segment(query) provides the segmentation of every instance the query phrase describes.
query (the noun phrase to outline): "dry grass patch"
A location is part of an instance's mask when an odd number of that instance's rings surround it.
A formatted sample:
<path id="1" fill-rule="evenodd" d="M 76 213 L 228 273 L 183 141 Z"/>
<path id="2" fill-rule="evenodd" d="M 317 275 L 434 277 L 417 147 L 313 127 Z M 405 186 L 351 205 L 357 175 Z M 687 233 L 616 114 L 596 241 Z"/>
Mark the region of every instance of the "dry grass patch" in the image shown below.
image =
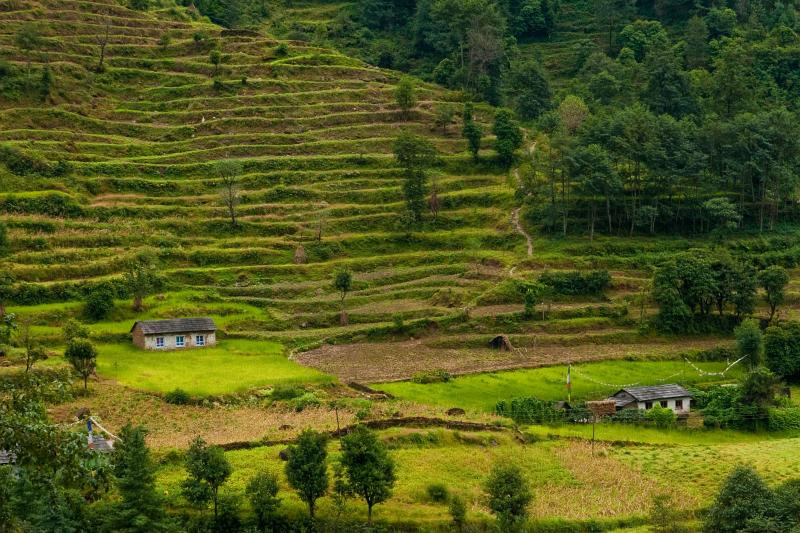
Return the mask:
<path id="1" fill-rule="evenodd" d="M 646 514 L 653 497 L 658 494 L 670 494 L 676 506 L 682 509 L 694 509 L 698 500 L 682 491 L 680 486 L 649 476 L 614 457 L 608 446 L 596 444 L 593 453 L 591 443 L 584 441 L 572 441 L 562 445 L 557 445 L 552 448 L 561 465 L 573 476 L 577 483 L 571 485 L 554 487 L 550 490 L 537 491 L 537 499 L 534 504 L 536 515 L 542 517 L 560 517 L 570 519 L 605 518 Z"/>
<path id="2" fill-rule="evenodd" d="M 510 352 L 499 352 L 488 349 L 444 348 L 432 348 L 425 343 L 435 338 L 379 344 L 367 343 L 343 345 L 328 345 L 294 356 L 298 362 L 338 376 L 343 381 L 383 382 L 408 379 L 418 372 L 441 368 L 453 374 L 464 374 L 521 368 L 531 368 L 561 364 L 639 357 L 645 355 L 664 356 L 692 350 L 709 348 L 720 344 L 719 339 L 685 339 L 662 343 L 646 342 L 639 344 L 589 344 L 573 346 L 551 346 L 521 349 Z"/>

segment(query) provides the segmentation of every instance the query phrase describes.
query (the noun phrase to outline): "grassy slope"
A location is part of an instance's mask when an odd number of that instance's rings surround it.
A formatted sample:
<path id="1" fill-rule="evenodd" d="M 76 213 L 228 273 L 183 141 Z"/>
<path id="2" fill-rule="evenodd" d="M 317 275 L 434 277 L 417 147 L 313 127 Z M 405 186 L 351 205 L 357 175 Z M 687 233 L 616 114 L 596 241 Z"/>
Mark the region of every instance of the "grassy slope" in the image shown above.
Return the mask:
<path id="1" fill-rule="evenodd" d="M 582 240 L 555 242 L 535 240 L 535 259 L 525 262 L 525 242 L 509 223 L 514 201 L 512 179 L 488 163 L 472 165 L 454 125 L 447 134 L 433 128 L 435 107 L 457 97 L 432 85 L 418 84 L 419 106 L 406 118 L 399 116 L 392 97 L 399 73 L 374 68 L 334 51 L 303 42 L 285 41 L 289 54 L 280 55 L 277 40 L 267 36 L 223 36 L 220 29 L 179 9 L 136 12 L 109 1 L 87 4 L 32 0 L 20 3 L 18 11 L 0 13 L 0 56 L 21 67 L 27 58 L 11 45 L 23 21 L 36 18 L 46 41 L 41 50 L 32 53 L 34 80 L 46 58 L 56 75 L 52 103 L 29 99 L 0 99 L 0 140 L 52 161 L 67 160 L 74 171 L 67 178 L 23 179 L 0 173 L 0 179 L 19 199 L 57 190 L 81 210 L 67 218 L 41 214 L 27 207 L 6 214 L 12 244 L 5 265 L 19 281 L 41 286 L 118 277 L 128 258 L 145 249 L 156 250 L 171 288 L 165 299 L 148 298 L 148 317 L 180 316 L 189 312 L 214 316 L 228 336 L 280 342 L 291 347 L 315 346 L 321 341 L 345 342 L 392 337 L 395 323 L 457 316 L 464 304 L 474 309 L 473 319 L 442 339 L 438 347 L 483 346 L 490 337 L 518 320 L 515 308 L 498 311 L 491 305 L 517 303 L 521 297 L 503 284 L 514 264 L 517 277 L 532 277 L 544 268 L 613 267 L 616 291 L 611 302 L 569 300 L 572 315 L 590 317 L 583 322 L 548 321 L 515 327 L 514 345 L 565 346 L 644 342 L 628 318 L 591 318 L 627 302 L 647 278 L 626 253 L 600 255 Z M 427 215 L 423 230 L 409 238 L 395 225 L 402 210 L 402 174 L 391 159 L 391 141 L 401 127 L 431 138 L 443 156 L 443 165 L 432 172 L 442 208 L 435 221 Z M 212 165 L 229 157 L 244 165 L 239 229 L 229 228 Z M 37 332 L 57 342 L 58 327 L 67 317 L 81 314 L 77 301 L 13 310 L 33 316 Z M 329 281 L 333 270 L 346 266 L 355 272 L 354 289 L 348 297 L 350 325 L 338 326 L 338 299 Z M 92 328 L 99 341 L 123 341 L 134 315 L 118 311 L 111 319 Z M 193 40 L 198 31 L 215 41 L 225 57 L 220 75 L 225 89 L 214 89 L 208 55 L 214 44 Z M 105 73 L 95 74 L 99 35 L 107 16 L 112 23 Z M 652 257 L 691 245 L 680 240 L 652 247 Z M 301 245 L 307 256 L 306 264 L 295 264 L 294 254 Z M 490 122 L 491 109 L 479 105 L 478 120 Z M 157 42 L 166 31 L 172 38 L 165 47 Z M 321 226 L 323 241 L 314 239 Z"/>
<path id="2" fill-rule="evenodd" d="M 545 368 L 483 374 L 457 377 L 446 383 L 420 384 L 409 382 L 387 383 L 375 386 L 400 398 L 447 407 L 457 406 L 465 409 L 491 411 L 498 401 L 517 397 L 530 396 L 550 400 L 566 400 L 565 378 L 566 366 L 553 366 Z M 620 361 L 609 361 L 576 366 L 572 370 L 572 399 L 577 400 L 596 399 L 613 393 L 624 385 L 645 385 L 672 382 L 691 384 L 717 379 L 701 376 L 684 363 L 679 361 L 640 362 Z M 726 367 L 726 363 L 698 363 L 698 367 L 709 372 L 719 372 Z M 732 379 L 740 375 L 740 369 L 730 371 L 728 377 Z"/>
<path id="3" fill-rule="evenodd" d="M 531 510 L 536 519 L 550 519 L 557 518 L 583 520 L 595 517 L 618 518 L 641 515 L 641 510 L 655 491 L 668 489 L 645 478 L 633 469 L 608 456 L 596 458 L 591 472 L 580 469 L 578 463 L 588 459 L 588 448 L 581 444 L 549 442 L 523 446 L 506 434 L 486 433 L 461 433 L 442 431 L 393 430 L 380 433 L 382 438 L 390 445 L 392 456 L 398 461 L 397 484 L 389 501 L 375 507 L 375 518 L 380 521 L 413 523 L 423 527 L 448 523 L 447 506 L 431 501 L 425 492 L 429 485 L 441 483 L 466 500 L 471 520 L 490 518 L 482 493 L 482 485 L 493 463 L 513 461 L 519 465 L 534 488 L 536 497 Z M 234 466 L 234 474 L 225 490 L 240 493 L 251 475 L 264 468 L 281 474 L 282 505 L 292 513 L 303 514 L 303 505 L 287 487 L 278 453 L 283 447 L 263 447 L 251 450 L 231 452 L 227 454 Z M 175 506 L 183 505 L 182 500 L 174 496 L 179 492 L 178 484 L 185 475 L 180 465 L 169 465 L 159 472 L 159 484 Z M 601 498 L 597 498 L 597 490 L 613 480 L 626 480 L 632 483 L 614 490 Z M 320 499 L 320 516 L 327 517 L 334 515 L 329 497 Z M 365 519 L 365 506 L 357 500 L 350 503 L 350 512 Z M 334 441 L 329 444 L 329 459 L 332 464 L 338 457 L 338 442 Z M 692 506 L 692 500 L 680 498 L 682 506 Z"/>
<path id="4" fill-rule="evenodd" d="M 498 461 L 512 461 L 520 466 L 531 484 L 536 497 L 530 509 L 537 520 L 601 520 L 625 519 L 631 525 L 645 515 L 653 495 L 667 493 L 679 507 L 693 510 L 706 505 L 721 481 L 737 461 L 751 461 L 771 484 L 791 479 L 798 465 L 797 456 L 791 452 L 798 439 L 760 440 L 754 436 L 727 432 L 694 433 L 695 440 L 682 438 L 663 445 L 616 447 L 598 441 L 593 454 L 589 443 L 569 440 L 547 440 L 524 446 L 506 434 L 395 429 L 381 432 L 381 437 L 390 447 L 392 456 L 398 461 L 397 484 L 389 501 L 376 507 L 376 518 L 380 521 L 443 524 L 449 520 L 445 506 L 431 501 L 425 492 L 429 484 L 442 483 L 467 500 L 471 520 L 488 518 L 481 486 L 492 464 Z M 264 468 L 280 474 L 284 508 L 297 515 L 303 514 L 303 505 L 287 487 L 278 453 L 284 447 L 274 446 L 227 453 L 234 466 L 234 475 L 223 491 L 241 493 L 250 476 Z M 177 495 L 185 472 L 180 464 L 166 464 L 159 472 L 159 485 L 172 505 L 179 507 L 186 504 Z M 329 497 L 320 499 L 320 515 L 329 519 L 334 513 Z M 349 510 L 364 519 L 365 512 L 362 502 L 353 501 Z M 329 443 L 329 462 L 334 463 L 338 456 L 338 441 Z M 601 436 L 620 426 L 602 426 L 597 430 Z M 647 442 L 647 430 L 642 441 Z"/>
<path id="5" fill-rule="evenodd" d="M 220 342 L 217 346 L 194 350 L 174 351 L 161 353 L 145 352 L 131 345 L 123 344 L 99 345 L 98 372 L 121 383 L 138 389 L 157 392 L 167 392 L 179 387 L 192 395 L 203 396 L 242 392 L 259 387 L 303 383 L 320 383 L 333 379 L 321 373 L 285 359 L 280 344 L 265 342 L 233 339 Z"/>
<path id="6" fill-rule="evenodd" d="M 4 264 L 20 282 L 45 285 L 70 281 L 99 280 L 120 275 L 126 259 L 147 248 L 156 250 L 172 287 L 193 288 L 217 296 L 208 307 L 247 303 L 266 311 L 260 316 L 224 325 L 228 333 L 244 337 L 310 342 L 332 335 L 345 336 L 390 322 L 393 312 L 385 304 L 402 298 L 412 304 L 404 318 L 437 317 L 449 311 L 428 301 L 440 289 L 457 286 L 464 293 L 481 292 L 488 281 L 462 279 L 474 261 L 493 255 L 512 260 L 516 246 L 507 221 L 512 193 L 504 173 L 465 164 L 464 143 L 453 132 L 432 131 L 434 106 L 454 96 L 432 86 L 419 84 L 417 109 L 406 118 L 400 117 L 392 100 L 398 73 L 373 68 L 338 53 L 301 42 L 286 41 L 288 56 L 277 53 L 279 41 L 266 37 L 221 36 L 220 28 L 192 18 L 182 9 L 136 13 L 109 1 L 88 5 L 47 1 L 20 2 L 19 10 L 0 13 L 0 57 L 22 68 L 27 58 L 12 46 L 13 36 L 26 20 L 36 19 L 46 44 L 31 55 L 35 80 L 46 57 L 56 75 L 52 102 L 0 97 L 0 141 L 51 161 L 68 161 L 73 170 L 69 177 L 44 180 L 17 178 L 0 169 L 0 180 L 17 200 L 34 199 L 56 189 L 83 212 L 62 218 L 27 208 L 3 214 L 10 226 L 11 249 Z M 436 221 L 428 220 L 425 233 L 411 240 L 396 232 L 396 222 L 403 209 L 400 172 L 391 159 L 391 142 L 401 127 L 429 137 L 438 147 L 446 163 L 434 172 L 442 208 Z M 239 229 L 229 229 L 213 171 L 213 162 L 232 157 L 244 164 Z M 339 305 L 329 282 L 332 270 L 345 265 L 357 271 L 350 328 L 335 328 Z M 226 88 L 213 89 L 208 55 L 213 44 L 192 39 L 198 31 L 217 42 L 225 57 L 220 77 Z M 108 15 L 112 25 L 104 74 L 91 72 L 97 60 L 99 34 Z M 42 312 L 41 326 L 57 326 L 64 317 L 77 315 L 80 309 L 72 304 Z M 294 264 L 297 247 L 305 247 L 307 264 Z M 156 44 L 163 32 L 172 35 L 169 46 Z M 490 109 L 480 109 L 479 120 L 488 121 Z M 125 324 L 98 328 L 125 330 Z M 323 242 L 314 239 L 321 226 Z"/>

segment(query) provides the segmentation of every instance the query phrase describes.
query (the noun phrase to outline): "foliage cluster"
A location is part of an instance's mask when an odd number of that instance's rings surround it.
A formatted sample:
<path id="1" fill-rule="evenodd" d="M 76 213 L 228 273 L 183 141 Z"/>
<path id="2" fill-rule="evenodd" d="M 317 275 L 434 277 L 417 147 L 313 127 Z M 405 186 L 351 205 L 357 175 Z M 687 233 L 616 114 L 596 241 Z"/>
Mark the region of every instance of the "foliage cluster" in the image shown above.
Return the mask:
<path id="1" fill-rule="evenodd" d="M 604 270 L 594 270 L 590 271 L 545 272 L 540 275 L 539 282 L 551 288 L 554 293 L 562 295 L 579 296 L 600 296 L 609 286 L 611 282 L 611 277 L 608 271 Z"/>

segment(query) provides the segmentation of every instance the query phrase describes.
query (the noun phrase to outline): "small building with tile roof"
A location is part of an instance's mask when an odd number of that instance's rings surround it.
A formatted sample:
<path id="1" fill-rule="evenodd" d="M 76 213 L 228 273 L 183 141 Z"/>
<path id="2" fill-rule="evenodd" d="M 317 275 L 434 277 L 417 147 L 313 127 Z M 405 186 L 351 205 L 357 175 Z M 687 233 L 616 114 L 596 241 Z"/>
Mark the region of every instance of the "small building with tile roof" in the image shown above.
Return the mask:
<path id="1" fill-rule="evenodd" d="M 617 410 L 626 409 L 632 409 L 646 410 L 658 405 L 672 410 L 678 414 L 689 413 L 692 394 L 678 384 L 666 384 L 662 385 L 635 387 L 627 387 L 622 389 L 608 399 L 615 402 Z"/>
<path id="2" fill-rule="evenodd" d="M 144 320 L 135 322 L 131 329 L 133 343 L 140 348 L 148 350 L 170 350 L 212 346 L 216 345 L 216 326 L 213 320 L 207 317 L 195 317 L 161 320 Z"/>

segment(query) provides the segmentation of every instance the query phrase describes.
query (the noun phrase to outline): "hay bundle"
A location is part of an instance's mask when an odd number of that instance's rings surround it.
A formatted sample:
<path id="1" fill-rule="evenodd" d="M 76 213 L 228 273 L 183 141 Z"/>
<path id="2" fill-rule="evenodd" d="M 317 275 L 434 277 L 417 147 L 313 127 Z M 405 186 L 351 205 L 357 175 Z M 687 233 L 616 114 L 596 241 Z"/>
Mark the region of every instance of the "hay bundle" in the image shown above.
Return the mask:
<path id="1" fill-rule="evenodd" d="M 302 245 L 298 245 L 294 253 L 293 260 L 294 264 L 305 264 L 307 260 L 307 255 L 305 250 Z"/>
<path id="2" fill-rule="evenodd" d="M 491 348 L 502 351 L 512 351 L 513 347 L 507 335 L 497 335 L 491 340 L 489 344 Z"/>
<path id="3" fill-rule="evenodd" d="M 606 416 L 610 416 L 616 413 L 616 400 L 600 400 L 598 401 L 587 401 L 586 406 L 598 419 Z"/>

